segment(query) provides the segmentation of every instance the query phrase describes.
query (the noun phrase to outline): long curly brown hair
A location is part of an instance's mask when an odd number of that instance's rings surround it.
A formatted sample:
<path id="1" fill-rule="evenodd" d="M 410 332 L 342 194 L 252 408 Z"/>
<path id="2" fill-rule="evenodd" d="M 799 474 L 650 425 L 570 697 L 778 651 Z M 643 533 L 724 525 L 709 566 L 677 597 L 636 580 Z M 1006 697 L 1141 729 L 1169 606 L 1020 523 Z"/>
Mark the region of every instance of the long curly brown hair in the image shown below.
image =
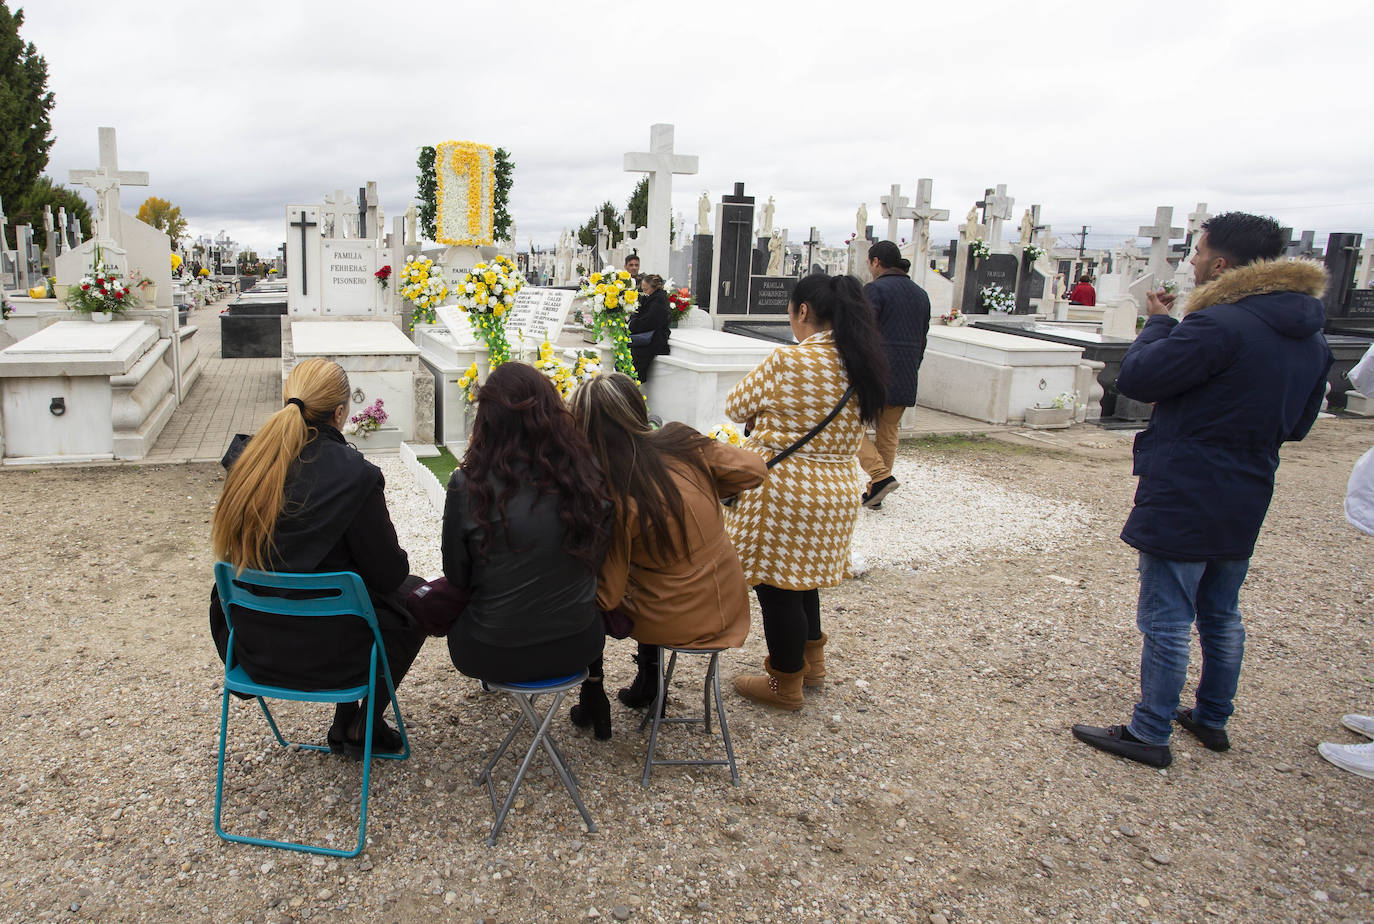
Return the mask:
<path id="1" fill-rule="evenodd" d="M 460 466 L 465 475 L 472 515 L 482 535 L 476 552 L 485 561 L 493 541 L 493 521 L 507 522 L 507 503 L 527 484 L 539 495 L 557 495 L 559 516 L 565 527 L 563 548 L 594 571 L 599 569 L 609 539 L 609 498 L 604 477 L 588 443 L 552 383 L 534 367 L 521 363 L 506 363 L 494 369 L 477 393 L 477 409 L 468 447 Z"/>

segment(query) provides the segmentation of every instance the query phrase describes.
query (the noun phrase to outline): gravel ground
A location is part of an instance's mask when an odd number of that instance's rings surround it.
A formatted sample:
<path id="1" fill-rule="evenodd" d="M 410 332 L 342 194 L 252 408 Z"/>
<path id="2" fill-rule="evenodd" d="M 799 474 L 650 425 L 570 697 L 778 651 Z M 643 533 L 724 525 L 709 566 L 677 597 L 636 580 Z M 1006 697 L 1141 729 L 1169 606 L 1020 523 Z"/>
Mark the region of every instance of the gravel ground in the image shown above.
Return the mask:
<path id="1" fill-rule="evenodd" d="M 589 835 L 541 759 L 495 849 L 483 845 L 492 810 L 472 779 L 514 715 L 509 705 L 453 673 L 443 644 L 428 644 L 400 692 L 415 754 L 374 766 L 368 848 L 360 858 L 338 861 L 220 842 L 211 826 L 222 670 L 207 634 L 208 519 L 221 482 L 213 465 L 0 473 L 6 570 L 0 600 L 15 630 L 0 639 L 0 696 L 9 708 L 0 747 L 0 920 L 55 920 L 700 921 L 1374 921 L 1374 784 L 1325 764 L 1316 742 L 1358 740 L 1337 725 L 1343 711 L 1374 711 L 1371 541 L 1344 524 L 1339 505 L 1352 462 L 1374 442 L 1374 422 L 1322 420 L 1308 441 L 1286 449 L 1274 503 L 1243 594 L 1250 640 L 1229 753 L 1214 754 L 1179 736 L 1171 769 L 1157 772 L 1086 749 L 1068 735 L 1073 721 L 1123 721 L 1137 682 L 1133 552 L 1116 539 L 1133 491 L 1127 438 L 1089 428 L 901 450 L 899 493 L 862 520 L 855 546 L 868 571 L 822 596 L 831 677 L 798 714 L 771 713 L 729 693 L 728 680 L 762 661 L 760 637 L 723 660 L 726 702 L 743 779 L 734 789 L 722 768 L 658 769 L 648 790 L 638 784 L 644 745 L 631 712 L 615 705 L 615 738 L 600 744 L 558 718 L 555 728 L 600 831 Z M 254 707 L 232 704 L 226 823 L 231 829 L 349 839 L 360 768 L 337 758 L 280 751 Z M 390 462 L 391 501 L 418 573 L 437 573 L 436 519 Z M 318 741 L 328 723 L 322 707 L 281 710 L 287 733 Z M 663 754 L 712 753 L 700 734 L 667 730 Z M 611 643 L 607 667 L 612 688 L 630 679 L 629 643 Z M 696 695 L 684 684 L 669 709 L 690 708 Z"/>

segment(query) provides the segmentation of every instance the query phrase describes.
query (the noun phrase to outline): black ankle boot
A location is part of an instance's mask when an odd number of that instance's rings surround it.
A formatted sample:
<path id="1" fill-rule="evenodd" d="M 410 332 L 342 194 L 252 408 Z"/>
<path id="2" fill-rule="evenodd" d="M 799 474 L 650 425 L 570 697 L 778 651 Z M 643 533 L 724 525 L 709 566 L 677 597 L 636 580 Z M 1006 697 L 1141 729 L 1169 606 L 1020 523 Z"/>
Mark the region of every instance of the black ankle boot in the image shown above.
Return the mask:
<path id="1" fill-rule="evenodd" d="M 619 690 L 617 696 L 622 703 L 631 708 L 644 708 L 651 704 L 657 696 L 659 680 L 661 673 L 661 647 L 639 643 L 638 648 L 639 653 L 633 657 L 639 668 L 631 686 Z"/>
<path id="2" fill-rule="evenodd" d="M 611 718 L 609 701 L 604 690 L 603 678 L 599 677 L 593 679 L 589 677 L 581 686 L 579 693 L 579 702 L 570 709 L 570 719 L 574 725 L 583 728 L 592 727 L 595 738 L 599 740 L 609 740 L 612 736 Z"/>

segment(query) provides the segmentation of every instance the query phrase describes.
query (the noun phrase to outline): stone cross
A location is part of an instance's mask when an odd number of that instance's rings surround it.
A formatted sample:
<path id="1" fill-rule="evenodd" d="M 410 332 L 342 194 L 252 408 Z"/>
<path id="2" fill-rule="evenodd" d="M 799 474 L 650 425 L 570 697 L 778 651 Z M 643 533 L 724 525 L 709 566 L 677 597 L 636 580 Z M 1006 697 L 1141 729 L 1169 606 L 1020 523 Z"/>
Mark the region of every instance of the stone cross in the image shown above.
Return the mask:
<path id="1" fill-rule="evenodd" d="M 1195 211 L 1189 214 L 1186 229 L 1185 245 L 1186 255 L 1180 266 L 1186 265 L 1196 251 L 1196 246 L 1202 230 L 1202 225 L 1210 216 L 1208 212 L 1206 203 L 1198 203 Z"/>
<path id="2" fill-rule="evenodd" d="M 949 209 L 932 209 L 931 198 L 933 179 L 921 177 L 918 181 L 918 189 L 914 206 L 910 210 L 910 216 L 913 221 L 913 256 L 912 277 L 920 284 L 927 278 L 929 258 L 929 237 L 931 221 L 948 221 L 950 214 Z"/>
<path id="3" fill-rule="evenodd" d="M 606 254 L 609 250 L 610 244 L 609 230 L 605 222 L 604 212 L 599 209 L 597 213 L 596 234 L 593 250 L 593 269 L 599 271 L 602 267 Z"/>
<path id="4" fill-rule="evenodd" d="M 1011 218 L 1014 199 L 1006 196 L 1006 184 L 998 184 L 995 189 L 989 188 L 985 190 L 984 198 L 978 202 L 977 206 L 983 209 L 983 221 L 988 227 L 988 243 L 994 249 L 1000 244 L 1002 223 Z"/>
<path id="5" fill-rule="evenodd" d="M 307 212 L 302 208 L 299 221 L 289 222 L 289 227 L 299 227 L 301 235 L 300 266 L 288 268 L 288 276 L 294 276 L 299 274 L 301 279 L 301 292 L 303 296 L 308 294 L 306 269 L 307 255 L 307 228 L 316 226 L 317 222 L 307 220 Z"/>
<path id="6" fill-rule="evenodd" d="M 321 218 L 324 226 L 322 232 L 324 236 L 337 239 L 349 237 L 348 230 L 348 198 L 343 190 L 336 190 L 333 197 L 326 196 L 324 205 L 321 211 Z"/>
<path id="7" fill-rule="evenodd" d="M 1357 267 L 1355 288 L 1370 288 L 1371 278 L 1374 274 L 1374 237 L 1365 238 L 1359 254 L 1359 260 Z"/>
<path id="8" fill-rule="evenodd" d="M 122 171 L 118 169 L 115 128 L 102 126 L 98 129 L 99 145 L 99 168 L 70 170 L 68 181 L 88 186 L 96 192 L 98 209 L 96 235 L 98 241 L 119 245 L 113 231 L 120 208 L 120 184 L 134 186 L 149 186 L 149 174 L 145 171 Z"/>
<path id="9" fill-rule="evenodd" d="M 360 187 L 358 191 L 357 207 L 358 237 L 364 239 L 368 238 L 368 232 L 371 226 L 368 221 L 366 187 Z"/>
<path id="10" fill-rule="evenodd" d="M 35 275 L 32 257 L 32 227 L 27 224 L 19 224 L 15 226 L 16 249 L 19 289 L 26 290 L 35 284 Z"/>
<path id="11" fill-rule="evenodd" d="M 806 258 L 806 267 L 805 274 L 809 275 L 814 264 L 813 259 L 814 248 L 821 244 L 816 228 L 811 226 L 808 238 L 804 243 L 807 249 Z"/>
<path id="12" fill-rule="evenodd" d="M 900 196 L 900 185 L 893 184 L 889 195 L 880 198 L 881 214 L 888 220 L 887 239 L 894 243 L 898 243 L 898 221 L 914 218 L 911 208 L 906 205 L 909 201 L 908 197 Z"/>
<path id="13" fill-rule="evenodd" d="M 53 213 L 50 205 L 44 205 L 43 222 L 45 233 L 43 251 L 43 258 L 47 265 L 49 272 L 55 275 L 56 271 L 57 242 L 54 230 L 55 226 Z"/>
<path id="14" fill-rule="evenodd" d="M 1157 207 L 1155 226 L 1140 226 L 1138 234 L 1151 239 L 1150 254 L 1147 266 L 1149 272 L 1154 273 L 1155 283 L 1160 283 L 1172 274 L 1173 270 L 1167 259 L 1171 239 L 1182 237 L 1185 232 L 1183 228 L 1171 227 L 1173 207 L 1169 206 Z"/>
<path id="15" fill-rule="evenodd" d="M 640 251 L 642 271 L 668 275 L 671 232 L 672 175 L 677 174 L 689 175 L 698 173 L 698 157 L 694 155 L 682 155 L 674 152 L 674 128 L 673 124 L 660 123 L 651 125 L 650 151 L 646 153 L 626 153 L 624 157 L 624 171 L 648 173 L 647 239 Z"/>
<path id="16" fill-rule="evenodd" d="M 365 197 L 364 201 L 367 233 L 360 232 L 360 237 L 369 237 L 374 239 L 380 237 L 383 230 L 383 218 L 381 212 L 379 198 L 376 181 L 367 181 L 365 189 Z"/>
<path id="17" fill-rule="evenodd" d="M 68 216 L 67 235 L 69 249 L 75 249 L 81 242 L 81 228 L 79 218 L 75 213 Z"/>

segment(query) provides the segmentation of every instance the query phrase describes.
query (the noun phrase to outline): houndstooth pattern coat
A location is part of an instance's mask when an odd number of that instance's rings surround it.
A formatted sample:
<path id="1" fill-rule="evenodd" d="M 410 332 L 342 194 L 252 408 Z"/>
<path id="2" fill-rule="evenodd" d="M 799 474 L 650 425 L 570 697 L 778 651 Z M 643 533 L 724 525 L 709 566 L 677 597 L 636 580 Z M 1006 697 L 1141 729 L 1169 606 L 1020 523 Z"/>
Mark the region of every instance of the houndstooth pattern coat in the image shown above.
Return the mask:
<path id="1" fill-rule="evenodd" d="M 734 506 L 727 508 L 726 524 L 750 585 L 764 583 L 786 589 L 803 590 L 840 584 L 848 572 L 850 543 L 866 479 L 856 457 L 863 435 L 857 400 L 851 398 L 843 410 L 813 439 L 771 470 L 760 488 L 742 493 Z M 849 385 L 830 331 L 814 334 L 798 345 L 780 347 L 732 389 L 725 404 L 728 417 L 741 423 L 753 419 L 753 430 L 743 445 L 768 460 L 803 436 L 835 407 Z"/>

